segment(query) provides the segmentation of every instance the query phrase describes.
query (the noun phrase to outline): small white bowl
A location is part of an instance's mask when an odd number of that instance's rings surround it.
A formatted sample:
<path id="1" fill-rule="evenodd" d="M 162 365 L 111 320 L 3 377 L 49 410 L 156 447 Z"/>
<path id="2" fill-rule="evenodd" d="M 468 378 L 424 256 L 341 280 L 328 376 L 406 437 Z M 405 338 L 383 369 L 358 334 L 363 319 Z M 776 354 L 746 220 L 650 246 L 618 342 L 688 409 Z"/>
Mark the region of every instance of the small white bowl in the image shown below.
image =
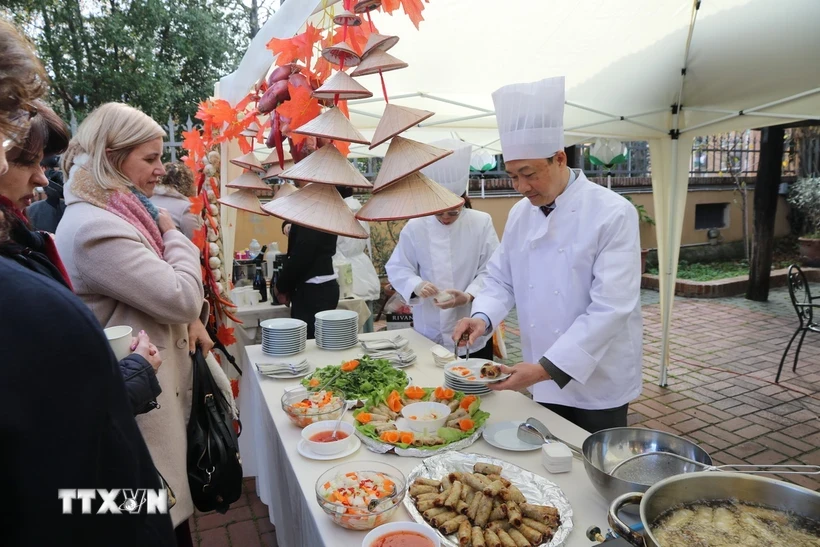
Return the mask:
<path id="1" fill-rule="evenodd" d="M 401 412 L 402 416 L 407 420 L 410 429 L 415 432 L 422 433 L 426 430 L 429 432 L 435 432 L 444 425 L 451 412 L 449 407 L 441 403 L 429 402 L 410 403 L 402 408 Z M 424 420 L 420 417 L 430 413 L 434 413 L 440 417 L 433 420 Z M 418 419 L 411 419 L 411 416 L 416 416 Z"/>
<path id="2" fill-rule="evenodd" d="M 327 420 L 313 423 L 303 428 L 301 434 L 308 448 L 313 452 L 320 455 L 330 455 L 342 452 L 348 448 L 353 435 L 355 435 L 355 429 L 353 425 L 344 421 L 340 423 L 338 431 L 348 434 L 346 438 L 330 442 L 319 442 L 311 441 L 309 438 L 318 433 L 325 431 L 333 431 L 338 420 Z"/>
<path id="3" fill-rule="evenodd" d="M 388 523 L 380 526 L 370 531 L 365 537 L 362 543 L 362 547 L 372 547 L 375 542 L 382 537 L 388 534 L 401 531 L 406 531 L 418 533 L 431 540 L 433 547 L 440 547 L 440 540 L 435 530 L 428 525 L 414 522 L 403 521 Z"/>

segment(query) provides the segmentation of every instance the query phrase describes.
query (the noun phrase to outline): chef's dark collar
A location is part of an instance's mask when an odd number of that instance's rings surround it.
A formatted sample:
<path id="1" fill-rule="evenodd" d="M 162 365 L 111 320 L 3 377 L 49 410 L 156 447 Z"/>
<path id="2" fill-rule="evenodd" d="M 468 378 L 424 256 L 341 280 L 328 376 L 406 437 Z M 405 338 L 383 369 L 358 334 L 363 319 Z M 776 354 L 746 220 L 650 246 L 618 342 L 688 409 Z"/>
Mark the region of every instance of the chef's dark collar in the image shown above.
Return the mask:
<path id="1" fill-rule="evenodd" d="M 549 216 L 550 213 L 554 210 L 556 206 L 555 202 L 548 205 L 538 207 L 545 216 Z M 564 191 L 565 193 L 572 183 L 576 180 L 577 176 L 574 170 L 568 168 L 569 174 L 568 182 Z"/>

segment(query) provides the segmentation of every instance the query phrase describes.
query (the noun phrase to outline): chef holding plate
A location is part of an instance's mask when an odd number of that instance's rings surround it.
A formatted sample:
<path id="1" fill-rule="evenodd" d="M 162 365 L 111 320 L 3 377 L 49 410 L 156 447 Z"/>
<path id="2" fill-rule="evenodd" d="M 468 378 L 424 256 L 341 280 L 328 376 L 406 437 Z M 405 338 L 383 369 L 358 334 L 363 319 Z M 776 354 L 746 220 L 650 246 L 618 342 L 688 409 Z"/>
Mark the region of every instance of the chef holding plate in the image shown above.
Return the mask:
<path id="1" fill-rule="evenodd" d="M 582 171 L 568 168 L 563 135 L 564 77 L 554 77 L 537 82 L 507 85 L 493 94 L 505 166 L 516 190 L 525 197 L 511 209 L 500 246 L 490 260 L 482 291 L 475 295 L 471 317 L 460 320 L 453 333 L 452 340 L 459 340 L 467 332 L 470 346 L 492 331 L 515 306 L 518 313 L 524 362 L 501 369 L 512 376 L 490 387 L 494 389 L 528 389 L 536 401 L 590 432 L 627 425 L 627 404 L 641 393 L 642 323 L 640 304 L 640 250 L 638 218 L 634 206 L 616 193 L 588 180 Z"/>

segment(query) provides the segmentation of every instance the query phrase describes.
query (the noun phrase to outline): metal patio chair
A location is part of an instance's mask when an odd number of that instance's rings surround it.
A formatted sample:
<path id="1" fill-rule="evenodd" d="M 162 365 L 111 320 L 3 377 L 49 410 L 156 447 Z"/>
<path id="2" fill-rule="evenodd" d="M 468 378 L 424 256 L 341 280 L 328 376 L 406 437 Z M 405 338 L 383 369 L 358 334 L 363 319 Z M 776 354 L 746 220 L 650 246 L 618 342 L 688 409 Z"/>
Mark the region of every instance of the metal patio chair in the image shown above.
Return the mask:
<path id="1" fill-rule="evenodd" d="M 820 296 L 812 296 L 806 276 L 797 265 L 791 265 L 788 270 L 788 285 L 790 298 L 798 317 L 799 325 L 787 345 L 780 362 L 775 382 L 778 383 L 786 357 L 791 346 L 798 334 L 801 336 L 795 352 L 793 369 L 795 373 L 800 352 L 806 333 L 811 332 L 820 333 L 820 325 L 816 321 L 814 315 L 814 309 L 820 310 Z"/>

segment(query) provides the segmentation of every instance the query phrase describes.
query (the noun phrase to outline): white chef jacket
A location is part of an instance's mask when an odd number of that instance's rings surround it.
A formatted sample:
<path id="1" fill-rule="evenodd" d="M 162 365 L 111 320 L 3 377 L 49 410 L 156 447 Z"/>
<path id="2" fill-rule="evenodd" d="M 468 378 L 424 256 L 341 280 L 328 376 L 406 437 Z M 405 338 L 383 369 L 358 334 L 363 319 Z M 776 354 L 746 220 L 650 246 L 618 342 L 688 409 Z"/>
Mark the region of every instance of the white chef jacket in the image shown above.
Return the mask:
<path id="1" fill-rule="evenodd" d="M 351 238 L 343 236 L 338 236 L 337 241 L 335 260 L 340 259 L 346 259 L 351 263 L 353 278 L 353 293 L 358 297 L 368 301 L 374 301 L 379 299 L 381 286 L 377 273 L 370 257 L 365 253 L 365 249 L 370 250 L 370 228 L 368 222 L 358 221 L 368 235 L 368 239 Z M 349 197 L 344 200 L 354 212 L 362 207 L 355 198 Z"/>
<path id="2" fill-rule="evenodd" d="M 634 206 L 617 194 L 588 180 L 583 172 L 576 170 L 577 178 L 556 200 L 554 209 L 548 217 L 525 198 L 515 205 L 509 215 L 501 244 L 489 264 L 483 290 L 473 302 L 473 312 L 486 314 L 494 326 L 501 322 L 513 307 L 517 307 L 524 362 L 535 363 L 543 356 L 574 379 L 562 389 L 553 381 L 540 382 L 530 388 L 536 401 L 592 410 L 615 408 L 637 398 L 642 388 L 642 320 L 640 306 L 640 250 L 638 218 Z"/>
<path id="3" fill-rule="evenodd" d="M 467 305 L 445 310 L 435 307 L 432 298 L 420 299 L 411 297 L 416 287 L 423 281 L 431 282 L 441 290 L 454 289 L 476 295 L 482 288 L 488 262 L 499 243 L 490 215 L 479 211 L 463 208 L 457 221 L 449 225 L 442 224 L 433 216 L 410 220 L 401 231 L 398 244 L 385 267 L 390 283 L 413 308 L 413 322 L 415 330 L 452 351 L 455 346 L 451 337 L 457 321 L 470 316 L 471 306 Z M 491 335 L 486 335 L 475 343 L 475 349 L 482 349 Z"/>

